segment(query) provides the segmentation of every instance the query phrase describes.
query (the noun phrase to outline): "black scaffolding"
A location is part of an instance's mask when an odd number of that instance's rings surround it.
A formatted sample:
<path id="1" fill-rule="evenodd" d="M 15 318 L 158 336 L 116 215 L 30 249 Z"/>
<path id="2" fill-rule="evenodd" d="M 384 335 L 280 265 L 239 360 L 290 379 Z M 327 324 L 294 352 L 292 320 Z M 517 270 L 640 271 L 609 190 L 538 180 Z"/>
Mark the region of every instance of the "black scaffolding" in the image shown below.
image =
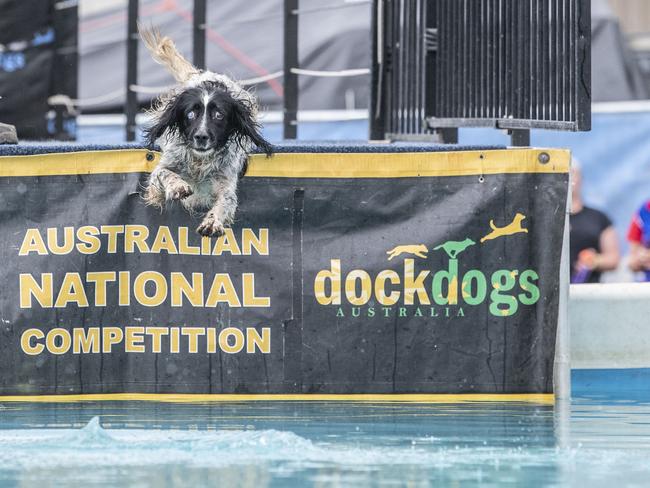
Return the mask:
<path id="1" fill-rule="evenodd" d="M 390 139 L 430 138 L 432 133 L 445 142 L 457 142 L 457 130 L 461 127 L 491 127 L 509 130 L 513 138 L 513 145 L 528 145 L 530 128 L 577 131 L 589 131 L 591 115 L 590 0 L 375 0 L 373 6 L 372 98 L 370 108 L 370 139 Z"/>

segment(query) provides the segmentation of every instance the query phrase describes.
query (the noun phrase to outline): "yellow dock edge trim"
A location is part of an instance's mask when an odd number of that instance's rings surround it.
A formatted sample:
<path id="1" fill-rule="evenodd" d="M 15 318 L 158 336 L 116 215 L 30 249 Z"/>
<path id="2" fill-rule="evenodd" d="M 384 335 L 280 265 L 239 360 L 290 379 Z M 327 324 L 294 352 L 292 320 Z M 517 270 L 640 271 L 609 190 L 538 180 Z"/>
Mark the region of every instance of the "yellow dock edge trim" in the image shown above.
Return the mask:
<path id="1" fill-rule="evenodd" d="M 11 396 L 0 396 L 0 402 L 30 402 L 53 403 L 93 402 L 102 401 L 144 401 L 178 403 L 210 403 L 273 401 L 288 402 L 337 402 L 443 404 L 485 402 L 501 402 L 547 404 L 553 404 L 555 400 L 554 394 L 180 394 L 138 393 L 114 393 L 108 394 L 15 395 Z"/>
<path id="2" fill-rule="evenodd" d="M 508 149 L 503 150 L 432 152 L 396 153 L 282 153 L 267 159 L 262 155 L 253 156 L 246 176 L 289 178 L 396 178 L 482 175 L 512 173 L 568 173 L 571 156 L 568 150 L 548 149 Z"/>
<path id="3" fill-rule="evenodd" d="M 388 153 L 279 153 L 270 158 L 258 154 L 252 155 L 247 176 L 252 177 L 300 178 L 390 178 L 480 175 L 511 173 L 568 173 L 571 158 L 569 150 L 549 149 L 512 148 L 499 150 L 434 152 Z M 161 154 L 141 149 L 89 151 L 20 156 L 0 156 L 0 177 L 45 176 L 151 172 L 159 160 Z"/>
<path id="4" fill-rule="evenodd" d="M 16 156 L 0 156 L 0 177 L 43 176 L 77 175 L 94 174 L 128 173 L 151 172 L 157 164 L 161 154 L 143 149 L 124 149 L 122 150 L 87 151 Z"/>

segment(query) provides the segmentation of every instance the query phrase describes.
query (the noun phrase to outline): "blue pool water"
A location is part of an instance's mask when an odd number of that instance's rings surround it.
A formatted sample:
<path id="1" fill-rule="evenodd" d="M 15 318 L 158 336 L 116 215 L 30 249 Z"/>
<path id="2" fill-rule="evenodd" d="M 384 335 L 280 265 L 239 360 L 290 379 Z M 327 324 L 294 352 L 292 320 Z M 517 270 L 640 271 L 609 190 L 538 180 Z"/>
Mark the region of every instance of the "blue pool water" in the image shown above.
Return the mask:
<path id="1" fill-rule="evenodd" d="M 647 486 L 650 481 L 650 401 L 595 396 L 574 399 L 571 405 L 548 405 L 475 403 L 449 405 L 313 403 L 181 404 L 134 402 L 62 404 L 5 403 L 0 406 L 0 486 L 102 485 L 113 486 L 241 486 L 245 487 L 286 486 L 532 486 Z"/>

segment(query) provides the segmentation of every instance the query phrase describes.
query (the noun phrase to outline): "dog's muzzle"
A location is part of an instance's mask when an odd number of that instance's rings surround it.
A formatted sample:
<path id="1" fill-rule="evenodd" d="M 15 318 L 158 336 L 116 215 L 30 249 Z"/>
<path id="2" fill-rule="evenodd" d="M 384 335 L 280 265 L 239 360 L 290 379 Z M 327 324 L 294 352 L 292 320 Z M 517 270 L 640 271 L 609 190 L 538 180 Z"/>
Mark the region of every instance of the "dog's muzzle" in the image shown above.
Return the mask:
<path id="1" fill-rule="evenodd" d="M 193 136 L 193 149 L 200 152 L 207 151 L 211 150 L 210 143 L 210 138 L 206 135 L 202 134 L 198 134 Z"/>

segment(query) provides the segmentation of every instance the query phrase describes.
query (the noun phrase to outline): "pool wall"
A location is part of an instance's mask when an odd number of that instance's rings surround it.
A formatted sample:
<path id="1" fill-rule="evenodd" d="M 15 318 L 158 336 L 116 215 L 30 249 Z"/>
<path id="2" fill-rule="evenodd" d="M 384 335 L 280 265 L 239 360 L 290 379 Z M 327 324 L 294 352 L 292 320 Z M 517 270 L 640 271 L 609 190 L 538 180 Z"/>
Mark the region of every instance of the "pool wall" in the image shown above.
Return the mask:
<path id="1" fill-rule="evenodd" d="M 571 285 L 569 310 L 571 337 L 571 363 L 573 369 L 627 369 L 650 368 L 650 283 L 609 283 L 601 284 Z"/>
<path id="2" fill-rule="evenodd" d="M 597 393 L 619 391 L 647 391 L 650 383 L 650 283 L 608 283 L 600 284 L 572 285 L 570 290 L 569 315 L 571 338 L 571 365 L 575 389 L 574 394 Z"/>

